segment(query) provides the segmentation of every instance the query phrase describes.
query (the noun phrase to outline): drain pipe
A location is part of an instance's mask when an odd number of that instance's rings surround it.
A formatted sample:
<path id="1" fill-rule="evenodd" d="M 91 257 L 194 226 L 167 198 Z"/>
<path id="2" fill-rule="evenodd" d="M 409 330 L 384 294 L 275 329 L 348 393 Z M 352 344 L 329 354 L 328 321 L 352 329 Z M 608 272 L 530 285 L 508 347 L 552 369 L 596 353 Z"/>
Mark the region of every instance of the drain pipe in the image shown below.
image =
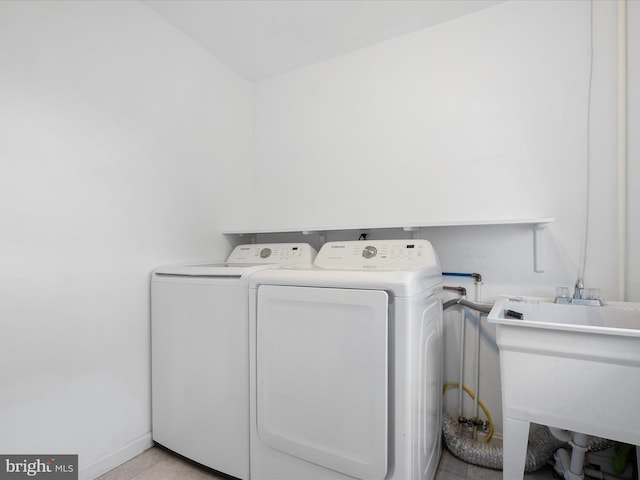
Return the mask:
<path id="1" fill-rule="evenodd" d="M 588 436 L 584 434 L 575 432 L 577 433 L 570 434 L 571 439 L 569 442 L 572 448 L 571 457 L 565 448 L 559 448 L 554 455 L 555 463 L 554 468 L 557 473 L 564 477 L 565 480 L 584 480 L 584 465 L 585 455 L 588 449 Z M 552 429 L 551 433 L 555 435 Z"/>
<path id="2" fill-rule="evenodd" d="M 489 314 L 494 304 L 481 304 L 472 302 L 467 300 L 463 298 L 458 298 L 447 301 L 443 305 L 443 311 L 455 305 L 461 305 L 467 307 L 471 309 L 485 314 Z"/>
<path id="3" fill-rule="evenodd" d="M 591 437 L 585 434 L 577 432 L 573 432 L 552 427 L 548 427 L 551 434 L 558 440 L 572 447 L 571 454 L 564 448 L 558 449 L 554 456 L 555 461 L 554 468 L 556 472 L 566 480 L 582 480 L 586 477 L 584 468 L 586 451 L 597 451 L 606 449 L 616 444 L 615 442 L 597 437 Z"/>

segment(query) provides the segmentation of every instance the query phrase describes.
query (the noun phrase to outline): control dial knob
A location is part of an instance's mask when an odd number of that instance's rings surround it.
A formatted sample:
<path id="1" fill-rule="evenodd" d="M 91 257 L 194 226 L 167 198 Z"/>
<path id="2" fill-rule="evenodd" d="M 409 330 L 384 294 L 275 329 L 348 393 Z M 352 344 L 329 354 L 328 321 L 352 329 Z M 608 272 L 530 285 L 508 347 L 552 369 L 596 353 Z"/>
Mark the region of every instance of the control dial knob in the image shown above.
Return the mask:
<path id="1" fill-rule="evenodd" d="M 260 252 L 260 257 L 264 259 L 268 258 L 271 255 L 272 251 L 270 248 L 263 248 Z"/>
<path id="2" fill-rule="evenodd" d="M 366 246 L 362 251 L 362 256 L 367 259 L 375 257 L 377 255 L 377 251 L 376 247 L 372 246 Z"/>

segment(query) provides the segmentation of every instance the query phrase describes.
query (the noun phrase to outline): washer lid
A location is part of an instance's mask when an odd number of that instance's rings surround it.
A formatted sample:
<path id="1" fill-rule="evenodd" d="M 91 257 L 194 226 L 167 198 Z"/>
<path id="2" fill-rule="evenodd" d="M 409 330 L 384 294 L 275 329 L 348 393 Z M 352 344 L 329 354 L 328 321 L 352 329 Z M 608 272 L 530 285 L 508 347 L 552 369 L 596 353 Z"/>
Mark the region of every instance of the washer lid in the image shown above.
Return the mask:
<path id="1" fill-rule="evenodd" d="M 234 278 L 240 278 L 245 274 L 253 271 L 268 268 L 272 265 L 249 265 L 220 263 L 218 264 L 204 264 L 186 265 L 168 266 L 159 268 L 154 271 L 155 275 L 172 276 L 199 277 Z"/>
<path id="2" fill-rule="evenodd" d="M 289 265 L 310 266 L 316 254 L 316 250 L 307 243 L 272 243 L 268 244 L 252 244 L 236 246 L 225 263 L 178 265 L 162 267 L 155 270 L 155 275 L 174 276 L 197 277 L 238 278 L 253 271 L 281 265 Z"/>

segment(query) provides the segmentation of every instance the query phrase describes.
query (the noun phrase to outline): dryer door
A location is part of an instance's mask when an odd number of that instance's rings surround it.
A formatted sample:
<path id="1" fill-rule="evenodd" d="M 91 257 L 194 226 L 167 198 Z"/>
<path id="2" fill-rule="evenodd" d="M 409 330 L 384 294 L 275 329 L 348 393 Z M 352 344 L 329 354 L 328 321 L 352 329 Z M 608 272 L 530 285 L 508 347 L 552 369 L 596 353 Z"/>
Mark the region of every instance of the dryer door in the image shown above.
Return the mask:
<path id="1" fill-rule="evenodd" d="M 383 479 L 387 472 L 388 444 L 388 295 L 385 291 L 279 286 L 265 285 L 258 288 L 257 333 L 257 426 L 260 439 L 265 445 L 326 468 L 362 479 Z"/>

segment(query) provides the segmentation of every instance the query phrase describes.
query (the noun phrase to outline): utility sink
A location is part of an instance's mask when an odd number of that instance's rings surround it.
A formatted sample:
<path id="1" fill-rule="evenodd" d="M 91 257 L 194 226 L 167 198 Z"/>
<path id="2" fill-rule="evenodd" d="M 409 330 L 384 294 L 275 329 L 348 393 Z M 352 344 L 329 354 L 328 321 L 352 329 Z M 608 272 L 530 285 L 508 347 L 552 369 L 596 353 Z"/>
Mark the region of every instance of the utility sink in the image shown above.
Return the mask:
<path id="1" fill-rule="evenodd" d="M 602 306 L 590 306 L 554 303 L 553 299 L 528 297 L 504 296 L 496 303 L 489 316 L 489 321 L 497 324 L 591 333 L 607 335 L 640 336 L 640 303 L 616 302 L 610 302 Z M 508 311 L 522 314 L 522 319 L 506 316 Z"/>
<path id="2" fill-rule="evenodd" d="M 488 322 L 496 324 L 496 337 L 500 352 L 504 433 L 504 469 L 503 478 L 511 480 L 523 478 L 526 450 L 530 422 L 602 437 L 640 446 L 640 307 L 640 303 L 608 302 L 603 306 L 592 306 L 557 304 L 551 299 L 531 297 L 502 296 L 490 312 Z"/>

